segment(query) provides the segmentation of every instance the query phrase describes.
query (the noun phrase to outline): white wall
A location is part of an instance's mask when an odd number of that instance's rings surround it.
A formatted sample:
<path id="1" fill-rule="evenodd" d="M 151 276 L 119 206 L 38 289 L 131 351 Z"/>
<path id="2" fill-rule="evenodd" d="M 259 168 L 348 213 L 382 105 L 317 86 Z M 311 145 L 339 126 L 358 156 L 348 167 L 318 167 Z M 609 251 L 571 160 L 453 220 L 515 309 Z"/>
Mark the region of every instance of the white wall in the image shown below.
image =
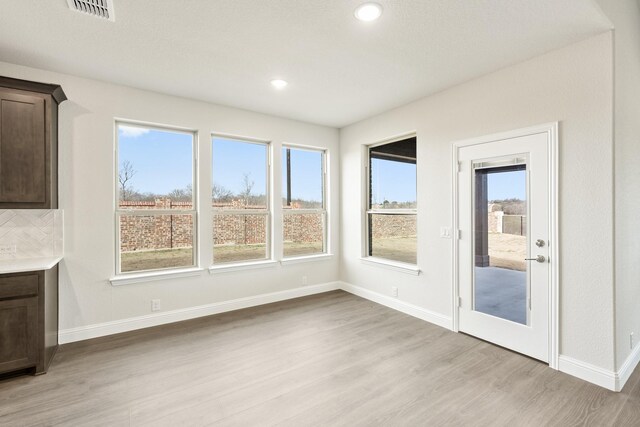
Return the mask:
<path id="1" fill-rule="evenodd" d="M 619 370 L 631 353 L 630 340 L 630 333 L 634 332 L 636 352 L 640 349 L 640 253 L 640 172 L 640 9 L 637 0 L 597 0 L 614 25 L 615 29 L 615 195 L 616 259 L 616 362 Z"/>
<path id="2" fill-rule="evenodd" d="M 561 320 L 561 354 L 609 370 L 614 370 L 613 208 L 612 73 L 612 34 L 605 33 L 587 40 L 504 69 L 341 129 L 341 206 L 342 278 L 347 282 L 390 296 L 390 286 L 399 286 L 399 299 L 445 316 L 452 316 L 452 241 L 439 238 L 439 226 L 452 226 L 452 188 L 451 145 L 453 141 L 555 121 L 560 121 L 560 160 Z M 361 231 L 362 193 L 362 146 L 415 129 L 418 137 L 418 263 L 424 274 L 415 276 L 361 263 Z"/>
<path id="3" fill-rule="evenodd" d="M 60 270 L 60 329 L 65 330 L 132 318 L 150 314 L 150 299 L 161 298 L 163 311 L 182 309 L 300 287 L 302 274 L 308 276 L 309 285 L 335 281 L 339 278 L 339 261 L 336 256 L 331 260 L 212 275 L 205 271 L 195 277 L 159 281 L 115 287 L 107 280 L 114 275 L 115 234 L 114 226 L 114 117 L 192 128 L 199 132 L 199 153 L 201 160 L 199 174 L 199 194 L 202 201 L 210 200 L 210 135 L 212 131 L 253 137 L 271 140 L 274 146 L 274 200 L 280 201 L 280 146 L 284 142 L 329 148 L 330 211 L 332 252 L 338 253 L 338 228 L 339 178 L 338 131 L 333 129 L 121 86 L 104 83 L 0 62 L 0 75 L 30 80 L 61 84 L 69 99 L 60 106 L 60 164 L 59 168 L 60 206 L 65 212 L 65 257 Z M 200 265 L 207 268 L 212 255 L 211 245 L 207 244 L 211 231 L 211 215 L 206 203 L 202 203 Z"/>

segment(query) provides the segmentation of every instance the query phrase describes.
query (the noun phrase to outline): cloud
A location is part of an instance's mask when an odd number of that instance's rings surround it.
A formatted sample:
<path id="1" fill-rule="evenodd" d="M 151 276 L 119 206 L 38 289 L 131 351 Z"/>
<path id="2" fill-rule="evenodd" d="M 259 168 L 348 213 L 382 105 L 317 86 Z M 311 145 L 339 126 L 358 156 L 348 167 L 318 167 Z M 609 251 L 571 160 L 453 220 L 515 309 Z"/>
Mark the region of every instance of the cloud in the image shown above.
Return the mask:
<path id="1" fill-rule="evenodd" d="M 148 133 L 150 132 L 150 130 L 145 128 L 123 125 L 119 125 L 119 131 L 122 136 L 135 138 Z"/>

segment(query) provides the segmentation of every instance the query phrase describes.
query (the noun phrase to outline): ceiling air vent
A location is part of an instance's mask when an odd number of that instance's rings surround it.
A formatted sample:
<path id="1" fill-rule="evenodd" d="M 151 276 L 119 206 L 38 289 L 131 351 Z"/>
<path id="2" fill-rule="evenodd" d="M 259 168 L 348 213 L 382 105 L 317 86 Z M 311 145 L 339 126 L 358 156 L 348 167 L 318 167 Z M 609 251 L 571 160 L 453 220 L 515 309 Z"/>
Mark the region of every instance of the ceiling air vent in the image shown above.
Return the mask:
<path id="1" fill-rule="evenodd" d="M 115 17 L 113 5 L 113 0 L 67 0 L 70 9 L 90 15 L 95 17 L 112 21 L 115 21 Z"/>

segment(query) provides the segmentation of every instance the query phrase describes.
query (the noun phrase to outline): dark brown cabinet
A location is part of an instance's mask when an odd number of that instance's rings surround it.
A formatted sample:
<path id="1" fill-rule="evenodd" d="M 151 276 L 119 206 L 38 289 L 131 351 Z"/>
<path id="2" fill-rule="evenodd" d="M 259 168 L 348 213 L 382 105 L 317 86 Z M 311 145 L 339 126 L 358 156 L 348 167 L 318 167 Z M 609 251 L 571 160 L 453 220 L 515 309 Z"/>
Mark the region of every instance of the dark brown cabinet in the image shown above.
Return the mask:
<path id="1" fill-rule="evenodd" d="M 0 344 L 0 371 L 6 372 L 37 365 L 37 321 L 38 317 L 37 308 L 38 297 L 28 297 L 18 299 L 0 300 L 0 337 L 2 337 L 2 344 Z"/>
<path id="2" fill-rule="evenodd" d="M 22 370 L 28 370 L 35 374 L 45 373 L 58 346 L 58 271 L 56 266 L 51 269 L 42 271 L 6 274 L 0 275 L 0 374 Z"/>
<path id="3" fill-rule="evenodd" d="M 30 208 L 39 209 L 57 208 L 57 145 L 58 105 L 67 98 L 60 86 L 15 79 L 0 76 L 0 209 Z"/>

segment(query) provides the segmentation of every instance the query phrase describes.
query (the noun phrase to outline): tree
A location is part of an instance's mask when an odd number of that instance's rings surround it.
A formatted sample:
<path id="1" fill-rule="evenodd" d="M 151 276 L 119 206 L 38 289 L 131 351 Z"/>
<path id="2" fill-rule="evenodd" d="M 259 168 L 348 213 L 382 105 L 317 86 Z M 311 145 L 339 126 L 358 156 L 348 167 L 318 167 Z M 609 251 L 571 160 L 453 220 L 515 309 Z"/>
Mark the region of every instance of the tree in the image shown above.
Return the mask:
<path id="1" fill-rule="evenodd" d="M 121 164 L 118 177 L 119 182 L 120 186 L 120 199 L 124 201 L 130 200 L 135 192 L 130 182 L 137 172 L 133 167 L 129 160 L 124 160 Z"/>
<path id="2" fill-rule="evenodd" d="M 218 203 L 230 201 L 233 195 L 233 193 L 225 188 L 225 187 L 217 183 L 213 183 L 212 190 L 212 197 L 213 201 Z"/>
<path id="3" fill-rule="evenodd" d="M 171 199 L 175 201 L 191 201 L 193 193 L 192 185 L 188 184 L 185 188 L 179 189 L 174 189 L 166 195 Z"/>
<path id="4" fill-rule="evenodd" d="M 245 206 L 246 204 L 248 206 L 252 191 L 255 181 L 250 179 L 250 173 L 243 173 L 242 189 L 240 195 L 244 201 Z"/>

